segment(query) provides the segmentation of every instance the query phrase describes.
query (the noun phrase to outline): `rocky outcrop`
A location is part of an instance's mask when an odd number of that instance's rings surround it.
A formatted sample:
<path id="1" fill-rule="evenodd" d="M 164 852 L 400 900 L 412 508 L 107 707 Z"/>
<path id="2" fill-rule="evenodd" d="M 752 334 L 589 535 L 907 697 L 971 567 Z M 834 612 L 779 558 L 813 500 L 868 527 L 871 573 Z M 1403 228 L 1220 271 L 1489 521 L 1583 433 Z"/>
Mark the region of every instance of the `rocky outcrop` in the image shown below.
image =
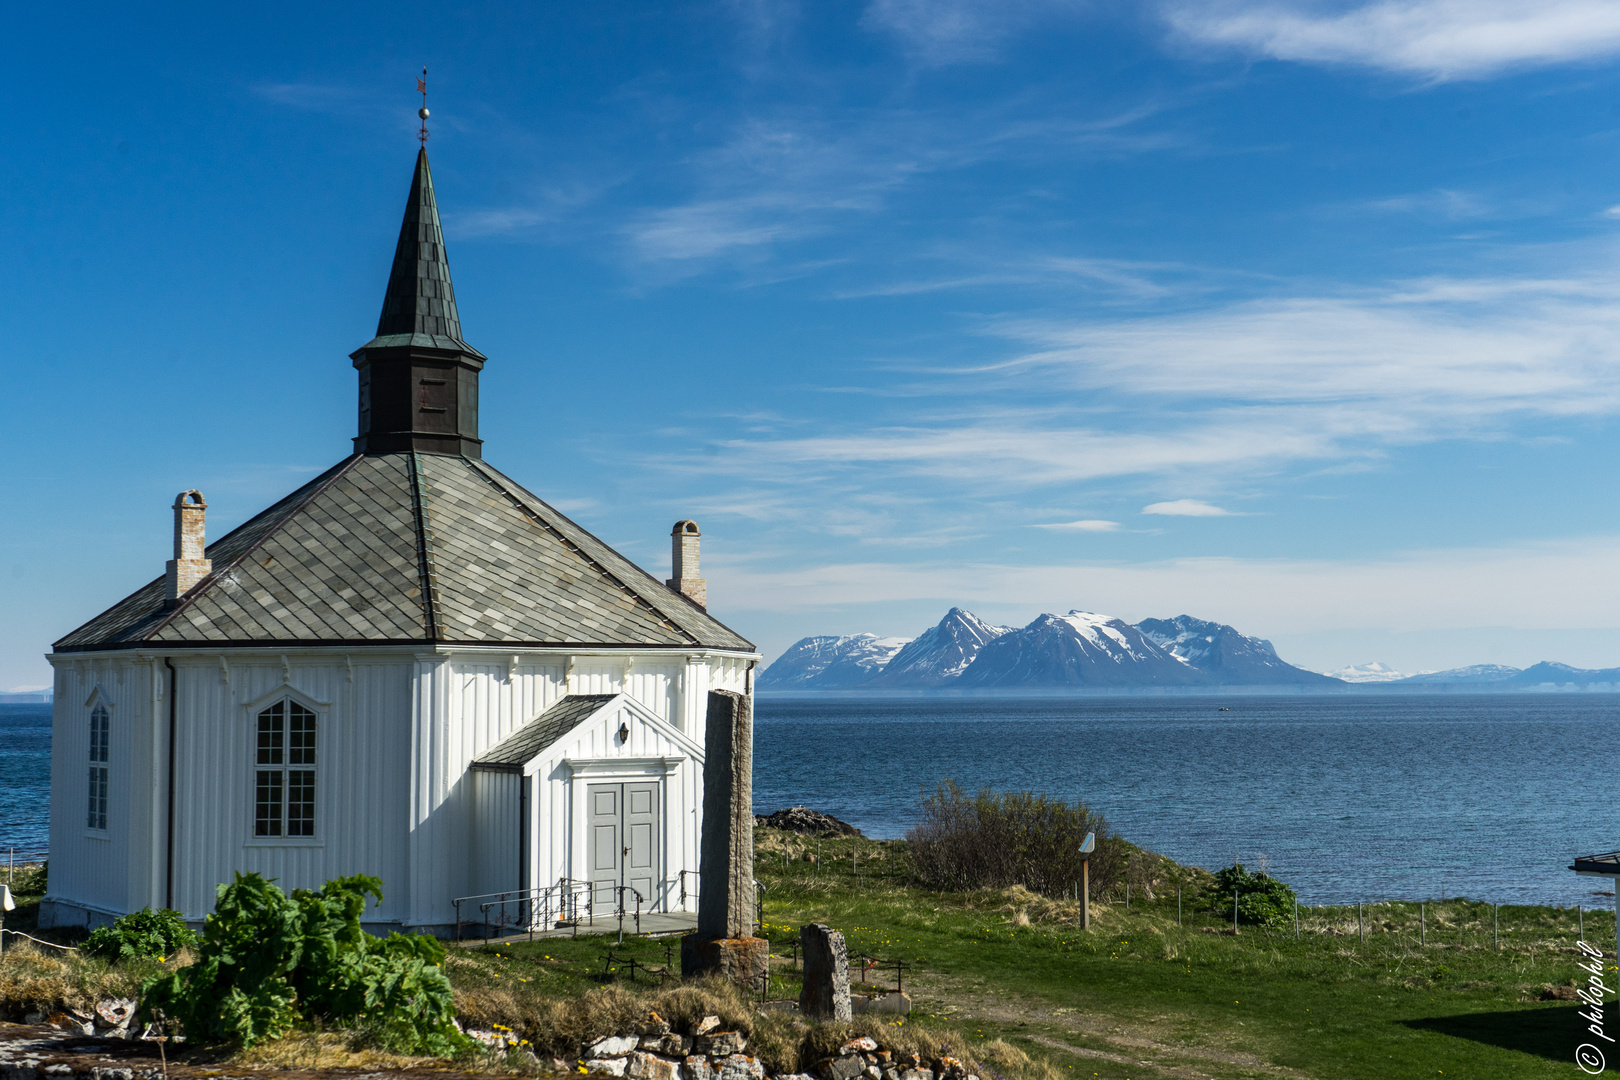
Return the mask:
<path id="1" fill-rule="evenodd" d="M 863 835 L 859 829 L 830 815 L 800 806 L 776 811 L 769 815 L 755 815 L 755 827 L 769 827 L 801 834 L 821 836 L 851 836 L 858 837 Z"/>

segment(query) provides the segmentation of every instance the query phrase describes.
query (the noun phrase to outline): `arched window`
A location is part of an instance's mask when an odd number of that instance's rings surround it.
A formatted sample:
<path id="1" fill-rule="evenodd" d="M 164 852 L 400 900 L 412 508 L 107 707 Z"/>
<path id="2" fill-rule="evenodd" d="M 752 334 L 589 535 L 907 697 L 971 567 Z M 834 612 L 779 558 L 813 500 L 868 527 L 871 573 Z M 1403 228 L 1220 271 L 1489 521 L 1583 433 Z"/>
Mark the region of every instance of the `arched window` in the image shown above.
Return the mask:
<path id="1" fill-rule="evenodd" d="M 108 828 L 108 802 L 110 743 L 110 714 L 105 705 L 98 703 L 92 710 L 90 716 L 88 810 L 87 828 L 104 833 Z"/>
<path id="2" fill-rule="evenodd" d="M 254 835 L 260 837 L 313 837 L 315 832 L 316 752 L 316 713 L 295 701 L 284 699 L 261 711 L 257 718 Z"/>

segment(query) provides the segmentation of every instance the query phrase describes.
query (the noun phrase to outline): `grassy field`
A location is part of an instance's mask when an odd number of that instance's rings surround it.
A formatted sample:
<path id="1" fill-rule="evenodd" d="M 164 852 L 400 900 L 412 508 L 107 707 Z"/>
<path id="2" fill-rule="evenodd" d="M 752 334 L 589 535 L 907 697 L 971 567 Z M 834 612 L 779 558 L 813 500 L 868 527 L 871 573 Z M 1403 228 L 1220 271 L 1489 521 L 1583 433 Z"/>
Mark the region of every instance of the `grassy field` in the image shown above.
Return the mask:
<path id="1" fill-rule="evenodd" d="M 756 876 L 767 886 L 766 921 L 773 934 L 815 920 L 845 931 L 851 950 L 916 965 L 909 984 L 923 1012 L 950 1018 L 987 1038 L 1006 1036 L 1044 1050 L 1073 1075 L 1105 1077 L 1298 1075 L 1361 1080 L 1414 1077 L 1522 1078 L 1574 1075 L 1573 1050 L 1586 1039 L 1577 1003 L 1543 999 L 1550 986 L 1571 986 L 1578 977 L 1577 912 L 1543 907 L 1503 907 L 1495 939 L 1492 906 L 1459 900 L 1426 905 L 1427 941 L 1421 944 L 1418 904 L 1379 904 L 1364 908 L 1365 942 L 1358 931 L 1355 908 L 1303 908 L 1301 931 L 1229 933 L 1229 915 L 1195 913 L 1189 900 L 1178 925 L 1175 894 L 1094 909 L 1093 930 L 1078 930 L 1077 906 L 1014 892 L 944 897 L 908 885 L 898 845 L 859 841 L 822 841 L 819 866 L 801 860 L 817 843 L 761 832 Z M 1613 955 L 1613 911 L 1586 913 L 1586 939 Z"/>
<path id="2" fill-rule="evenodd" d="M 1486 1080 L 1578 1075 L 1572 1054 L 1587 1037 L 1577 1003 L 1549 997 L 1580 979 L 1575 910 L 1504 906 L 1495 925 L 1491 906 L 1457 899 L 1426 905 L 1426 941 L 1420 941 L 1418 904 L 1368 905 L 1359 932 L 1354 908 L 1302 908 L 1301 930 L 1230 932 L 1228 908 L 1206 913 L 1187 895 L 1179 923 L 1175 893 L 1093 907 L 1094 927 L 1081 932 L 1075 902 L 1048 900 L 1019 890 L 947 895 L 917 887 L 905 870 L 903 845 L 859 840 L 815 840 L 759 830 L 756 875 L 766 887 L 763 932 L 775 942 L 771 997 L 797 997 L 792 945 L 803 922 L 824 922 L 844 932 L 852 954 L 905 963 L 904 981 L 917 1007 L 903 1024 L 886 1017 L 865 1021 L 918 1046 L 950 1045 L 958 1054 L 987 1063 L 987 1080 L 1304 1077 L 1373 1080 L 1447 1076 Z M 679 972 L 678 942 L 609 935 L 455 949 L 447 963 L 464 1022 L 503 1025 L 539 1039 L 633 1013 L 658 994 L 677 1008 L 723 1011 L 730 1022 L 754 1027 L 755 1045 L 781 1055 L 808 1037 L 782 1020 L 759 1020 L 735 993 L 676 986 L 660 969 Z M 1586 940 L 1613 954 L 1615 918 L 1608 910 L 1586 913 Z M 30 975 L 10 957 L 0 968 L 0 986 L 17 995 Z M 876 985 L 893 985 L 893 966 L 880 966 L 869 977 Z M 110 971 L 96 977 L 122 983 L 134 974 Z M 682 1005 L 678 993 L 708 994 Z"/>

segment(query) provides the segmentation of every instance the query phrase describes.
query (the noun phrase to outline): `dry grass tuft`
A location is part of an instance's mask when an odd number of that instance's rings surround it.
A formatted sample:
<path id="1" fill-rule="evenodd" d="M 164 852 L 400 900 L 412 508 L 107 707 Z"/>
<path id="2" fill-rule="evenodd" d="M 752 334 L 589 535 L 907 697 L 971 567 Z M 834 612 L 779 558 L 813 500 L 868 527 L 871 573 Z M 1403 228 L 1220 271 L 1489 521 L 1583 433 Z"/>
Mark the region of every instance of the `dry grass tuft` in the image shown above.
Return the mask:
<path id="1" fill-rule="evenodd" d="M 752 1036 L 758 1020 L 742 991 L 722 979 L 707 979 L 658 990 L 637 992 L 615 986 L 594 990 L 575 998 L 551 998 L 509 987 L 474 986 L 457 989 L 455 1003 L 458 1017 L 465 1026 L 488 1027 L 498 1024 L 509 1028 L 530 1042 L 538 1053 L 572 1058 L 589 1039 L 627 1031 L 655 1011 L 677 1030 L 686 1030 L 708 1015 L 720 1016 L 724 1028 Z"/>
<path id="2" fill-rule="evenodd" d="M 403 1056 L 356 1044 L 351 1036 L 328 1032 L 294 1031 L 280 1038 L 263 1042 L 233 1055 L 227 1063 L 235 1065 L 289 1069 L 316 1070 L 357 1068 L 394 1070 L 442 1067 L 443 1062 L 436 1058 Z"/>
<path id="3" fill-rule="evenodd" d="M 151 972 L 109 968 L 106 964 L 76 952 L 65 952 L 25 942 L 8 947 L 0 958 L 0 1013 L 17 1019 L 31 1011 L 53 1012 L 63 1008 L 89 1009 L 105 997 L 129 997 L 136 992 L 144 975 L 157 973 L 157 966 L 153 963 Z"/>

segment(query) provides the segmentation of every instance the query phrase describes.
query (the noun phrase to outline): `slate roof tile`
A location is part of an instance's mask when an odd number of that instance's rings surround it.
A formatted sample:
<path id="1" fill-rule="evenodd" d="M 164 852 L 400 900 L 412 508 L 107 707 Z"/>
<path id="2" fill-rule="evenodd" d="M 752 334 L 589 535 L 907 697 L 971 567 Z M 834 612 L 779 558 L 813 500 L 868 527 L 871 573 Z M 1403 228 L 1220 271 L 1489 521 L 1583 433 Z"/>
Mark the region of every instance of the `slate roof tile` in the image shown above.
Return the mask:
<path id="1" fill-rule="evenodd" d="M 163 578 L 150 582 L 55 643 L 61 651 L 155 644 L 244 644 L 375 643 L 431 640 L 421 592 L 425 564 L 442 642 L 733 649 L 752 651 L 752 645 L 486 463 L 451 455 L 390 453 L 352 456 L 207 547 L 214 571 L 172 610 L 163 609 Z"/>

